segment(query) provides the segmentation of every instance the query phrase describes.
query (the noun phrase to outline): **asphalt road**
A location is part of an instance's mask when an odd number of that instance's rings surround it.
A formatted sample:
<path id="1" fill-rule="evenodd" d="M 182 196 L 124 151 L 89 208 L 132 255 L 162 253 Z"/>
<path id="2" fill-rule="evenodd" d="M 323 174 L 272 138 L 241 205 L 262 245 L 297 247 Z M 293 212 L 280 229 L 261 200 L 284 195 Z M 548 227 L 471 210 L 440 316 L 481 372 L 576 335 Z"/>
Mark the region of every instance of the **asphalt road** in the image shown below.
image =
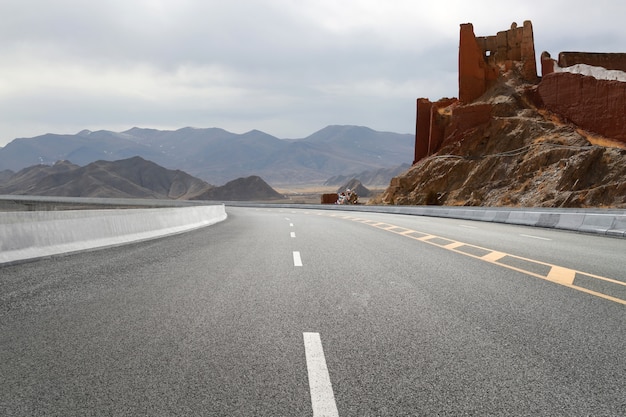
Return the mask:
<path id="1" fill-rule="evenodd" d="M 0 416 L 313 416 L 460 416 L 626 416 L 626 240 L 504 225 L 386 214 L 278 209 L 228 208 L 227 221 L 186 234 L 115 248 L 64 256 L 0 268 Z"/>

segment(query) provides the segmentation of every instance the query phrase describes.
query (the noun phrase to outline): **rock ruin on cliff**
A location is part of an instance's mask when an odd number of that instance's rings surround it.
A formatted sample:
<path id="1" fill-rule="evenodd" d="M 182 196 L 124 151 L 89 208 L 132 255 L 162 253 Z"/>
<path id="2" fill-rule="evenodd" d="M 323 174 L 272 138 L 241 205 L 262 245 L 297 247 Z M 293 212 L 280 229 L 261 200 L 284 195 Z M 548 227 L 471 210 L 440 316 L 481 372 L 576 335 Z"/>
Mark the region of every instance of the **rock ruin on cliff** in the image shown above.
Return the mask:
<path id="1" fill-rule="evenodd" d="M 568 63 L 591 65 L 601 63 L 608 69 L 626 71 L 626 54 L 563 53 L 557 63 L 545 52 L 541 55 L 542 77 L 537 76 L 532 24 L 527 20 L 520 28 L 516 24 L 494 36 L 475 37 L 472 24 L 461 24 L 459 52 L 459 98 L 444 98 L 432 103 L 428 98 L 417 99 L 415 155 L 413 166 L 404 174 L 393 179 L 385 193 L 374 202 L 386 204 L 413 204 L 568 207 L 626 207 L 626 83 L 615 80 L 601 80 L 585 75 L 559 70 Z"/>

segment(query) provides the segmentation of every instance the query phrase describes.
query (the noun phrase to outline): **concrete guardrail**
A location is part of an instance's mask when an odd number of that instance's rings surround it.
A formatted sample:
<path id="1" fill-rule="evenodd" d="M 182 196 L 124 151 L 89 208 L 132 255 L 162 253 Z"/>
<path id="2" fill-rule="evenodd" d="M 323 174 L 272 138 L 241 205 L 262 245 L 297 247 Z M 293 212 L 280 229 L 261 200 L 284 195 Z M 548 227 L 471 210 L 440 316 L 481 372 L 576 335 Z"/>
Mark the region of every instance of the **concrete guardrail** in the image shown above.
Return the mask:
<path id="1" fill-rule="evenodd" d="M 179 233 L 210 225 L 225 220 L 227 216 L 224 205 L 208 205 L 197 205 L 185 207 L 141 208 L 84 210 L 42 211 L 12 211 L 0 212 L 0 265 L 13 263 L 60 254 L 118 245 Z"/>
<path id="2" fill-rule="evenodd" d="M 316 204 L 304 204 L 300 205 L 288 204 L 266 204 L 235 202 L 225 202 L 226 206 L 282 207 L 354 211 L 401 214 L 460 219 L 557 229 L 585 233 L 605 235 L 615 237 L 626 238 L 626 210 L 618 209 L 563 209 L 541 208 L 501 208 L 467 207 L 417 206 L 384 206 Z"/>
<path id="3" fill-rule="evenodd" d="M 89 199 L 56 197 L 0 196 L 0 207 L 22 211 L 0 211 L 0 265 L 59 254 L 116 245 L 178 233 L 213 224 L 228 218 L 224 206 L 313 209 L 372 212 L 425 216 L 492 222 L 548 228 L 626 238 L 626 210 L 598 209 L 501 208 L 418 206 L 385 206 L 240 202 L 192 202 L 160 200 L 114 199 Z"/>

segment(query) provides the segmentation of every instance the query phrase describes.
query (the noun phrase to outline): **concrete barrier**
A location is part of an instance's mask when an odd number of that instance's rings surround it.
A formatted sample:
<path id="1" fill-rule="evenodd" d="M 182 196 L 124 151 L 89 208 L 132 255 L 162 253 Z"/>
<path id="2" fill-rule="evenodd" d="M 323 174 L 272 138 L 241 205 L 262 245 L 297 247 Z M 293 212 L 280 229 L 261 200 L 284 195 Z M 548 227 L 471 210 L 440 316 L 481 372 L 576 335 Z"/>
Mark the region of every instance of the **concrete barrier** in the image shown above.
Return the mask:
<path id="1" fill-rule="evenodd" d="M 548 208 L 509 208 L 430 206 L 390 206 L 344 205 L 284 204 L 280 203 L 272 204 L 245 202 L 224 202 L 228 206 L 253 207 L 276 207 L 370 212 L 425 216 L 489 222 L 557 229 L 592 234 L 596 234 L 626 238 L 626 209 L 570 209 Z"/>
<path id="2" fill-rule="evenodd" d="M 151 207 L 162 205 L 177 205 L 173 207 L 128 209 L 71 210 L 63 211 L 30 211 L 0 212 L 0 265 L 62 253 L 79 251 L 148 239 L 186 231 L 223 221 L 227 216 L 224 206 L 314 209 L 373 212 L 451 218 L 549 228 L 626 238 L 626 210 L 578 209 L 546 209 L 416 206 L 386 206 L 297 204 L 242 202 L 215 202 L 211 205 L 200 205 L 204 202 L 153 201 L 55 198 L 10 196 L 5 199 L 14 205 L 19 204 L 30 209 L 34 205 L 48 208 L 63 205 L 68 208 L 73 205 L 114 206 L 145 205 Z"/>
<path id="3" fill-rule="evenodd" d="M 139 241 L 183 232 L 210 225 L 226 219 L 227 215 L 223 204 L 183 207 L 123 209 L 77 210 L 58 211 L 0 212 L 0 264 L 12 263 L 64 253 L 81 251 Z"/>

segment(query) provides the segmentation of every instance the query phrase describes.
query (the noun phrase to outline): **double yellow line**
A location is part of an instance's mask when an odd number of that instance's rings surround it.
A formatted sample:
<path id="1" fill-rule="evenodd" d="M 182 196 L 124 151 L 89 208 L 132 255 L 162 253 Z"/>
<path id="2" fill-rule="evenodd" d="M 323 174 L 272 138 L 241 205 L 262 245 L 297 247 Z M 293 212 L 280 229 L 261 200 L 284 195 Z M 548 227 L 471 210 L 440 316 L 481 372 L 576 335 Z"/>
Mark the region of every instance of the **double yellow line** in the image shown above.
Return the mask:
<path id="1" fill-rule="evenodd" d="M 331 217 L 337 217 L 361 223 L 432 245 L 460 254 L 487 262 L 561 285 L 602 298 L 621 304 L 626 306 L 626 300 L 610 294 L 612 292 L 620 294 L 626 294 L 626 282 L 535 260 L 470 244 L 386 223 L 345 215 L 330 214 Z"/>

